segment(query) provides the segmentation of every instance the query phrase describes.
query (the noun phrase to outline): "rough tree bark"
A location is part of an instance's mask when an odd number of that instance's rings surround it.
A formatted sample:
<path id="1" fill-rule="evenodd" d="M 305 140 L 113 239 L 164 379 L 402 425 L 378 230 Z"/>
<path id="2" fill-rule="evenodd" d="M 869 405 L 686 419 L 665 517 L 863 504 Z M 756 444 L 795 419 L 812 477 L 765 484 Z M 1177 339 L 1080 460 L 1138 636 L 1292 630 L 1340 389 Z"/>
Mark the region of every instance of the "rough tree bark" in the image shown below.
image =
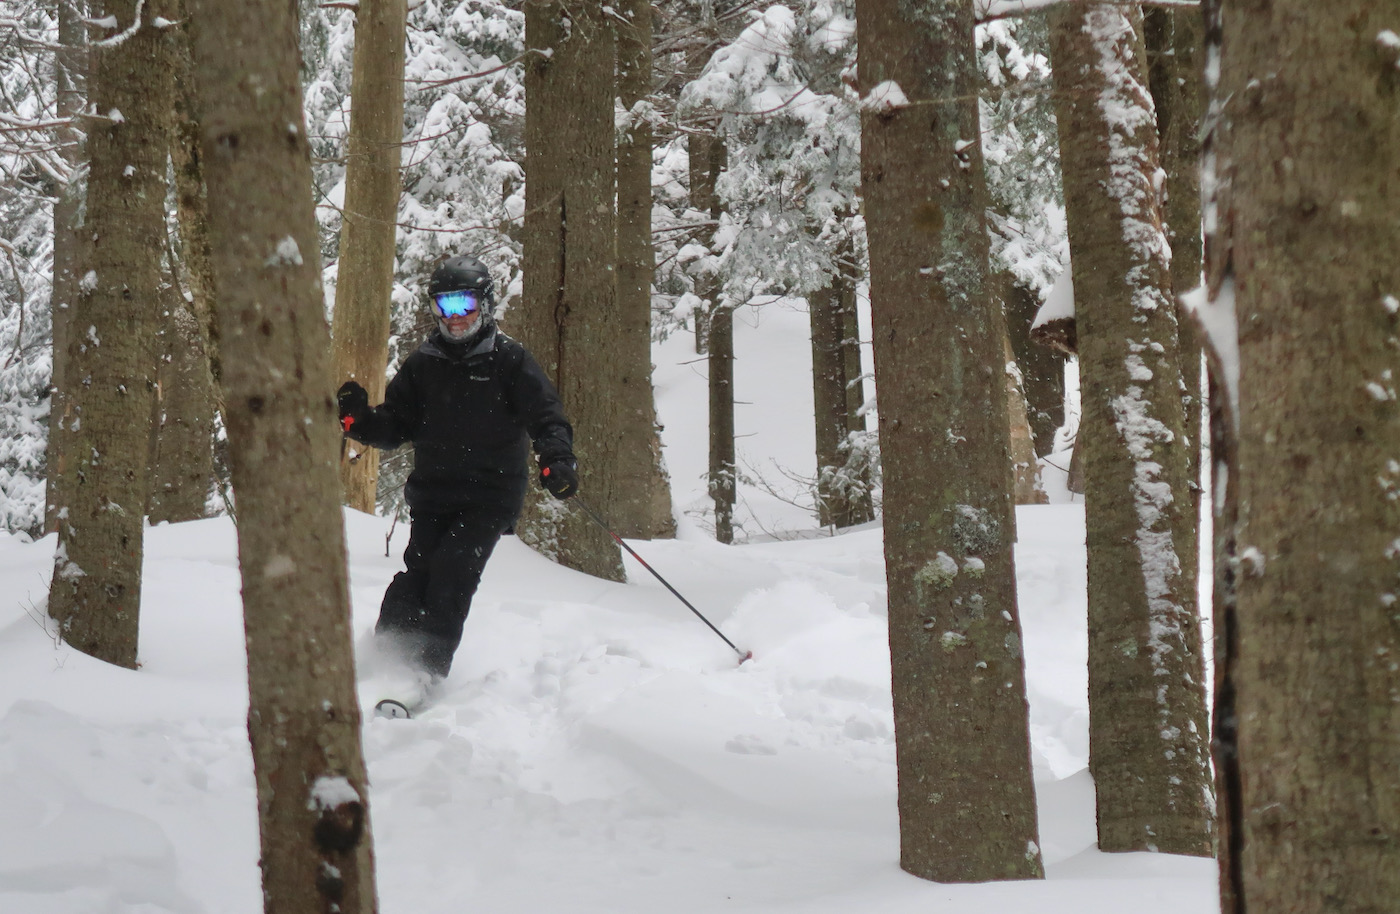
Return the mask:
<path id="1" fill-rule="evenodd" d="M 959 882 L 1041 877 L 1020 629 L 1015 589 L 1003 359 L 1004 324 L 989 285 L 985 181 L 980 151 L 971 0 L 857 0 L 857 20 L 862 42 L 862 182 L 871 253 L 871 289 L 881 448 L 885 475 L 884 519 L 903 868 L 926 879 Z"/>
<path id="2" fill-rule="evenodd" d="M 1152 105 L 1146 87 L 1139 11 L 1115 3 L 1059 6 L 1051 13 L 1051 55 L 1073 273 L 1082 406 L 1080 445 L 1083 449 L 1088 561 L 1090 712 L 1090 768 L 1096 787 L 1099 847 L 1106 851 L 1148 850 L 1205 855 L 1212 853 L 1212 809 L 1200 631 L 1195 582 L 1182 576 L 1181 543 L 1195 526 L 1185 453 L 1176 325 L 1164 237 L 1156 194 L 1157 147 Z"/>
<path id="3" fill-rule="evenodd" d="M 334 342 L 334 375 L 337 380 L 355 379 L 367 390 L 372 404 L 381 402 L 385 387 L 394 270 L 397 211 L 401 194 L 400 166 L 403 139 L 406 0 L 360 0 L 357 8 L 351 96 L 351 117 L 347 145 L 346 185 L 332 333 Z M 340 467 L 346 505 L 371 514 L 375 511 L 379 461 L 377 448 L 347 448 Z"/>
<path id="4" fill-rule="evenodd" d="M 162 313 L 155 336 L 156 376 L 150 431 L 152 450 L 149 464 L 152 473 L 147 512 L 151 523 L 186 521 L 204 517 L 213 473 L 213 408 L 210 393 L 209 372 L 199 322 L 173 275 L 166 274 L 161 293 Z"/>
<path id="5" fill-rule="evenodd" d="M 628 112 L 627 129 L 620 134 L 617 152 L 617 304 L 619 315 L 618 341 L 622 356 L 620 420 L 621 432 L 617 474 L 625 483 L 615 495 L 612 523 L 621 536 L 649 539 L 674 537 L 676 529 L 672 508 L 669 477 L 663 462 L 652 380 L 651 341 L 651 290 L 655 256 L 651 235 L 653 131 L 652 126 L 652 8 L 650 0 L 624 0 L 616 7 L 625 21 L 617 22 L 617 92 L 623 108 Z"/>
<path id="6" fill-rule="evenodd" d="M 207 199 L 203 176 L 200 146 L 200 129 L 189 25 L 185 10 L 185 0 L 172 0 L 172 10 L 178 15 L 180 25 L 173 30 L 173 63 L 175 79 L 174 117 L 171 130 L 170 147 L 180 245 L 181 272 L 176 276 L 198 324 L 199 339 L 207 364 L 208 381 L 196 380 L 207 385 L 215 412 L 222 414 L 223 402 L 219 387 L 222 371 L 218 347 L 219 336 L 213 303 L 213 283 L 210 245 L 208 235 Z"/>
<path id="7" fill-rule="evenodd" d="M 615 367 L 620 361 L 617 336 L 614 87 L 615 37 L 609 13 L 599 6 L 566 4 L 560 0 L 525 0 L 526 43 L 534 52 L 526 64 L 526 211 L 523 235 L 523 302 L 511 325 L 554 381 L 575 430 L 575 451 L 579 461 L 580 497 L 607 518 L 621 480 L 617 476 L 620 385 Z M 536 486 L 517 530 L 523 541 L 565 565 L 609 580 L 624 580 L 619 547 L 581 512 L 542 497 Z"/>
<path id="8" fill-rule="evenodd" d="M 1225 371 L 1213 374 L 1238 410 L 1238 440 L 1226 490 L 1239 522 L 1224 528 L 1223 612 L 1217 623 L 1230 637 L 1218 671 L 1218 706 L 1223 707 L 1217 757 L 1223 784 L 1222 909 L 1237 912 L 1393 912 L 1400 896 L 1400 621 L 1397 610 L 1400 510 L 1400 426 L 1395 377 L 1400 346 L 1400 157 L 1400 4 L 1349 0 L 1322 4 L 1283 0 L 1271 4 L 1231 3 L 1221 23 L 1219 2 L 1207 3 L 1209 38 L 1220 38 L 1219 84 L 1213 94 L 1208 183 L 1218 194 L 1208 217 L 1207 270 L 1213 301 L 1203 309 L 1208 325 L 1238 334 L 1238 386 Z"/>
<path id="9" fill-rule="evenodd" d="M 1148 53 L 1149 83 L 1157 119 L 1161 167 L 1165 173 L 1163 215 L 1171 250 L 1170 273 L 1173 292 L 1178 299 L 1201 285 L 1203 249 L 1201 231 L 1201 147 L 1199 134 L 1204 102 L 1204 74 L 1202 44 L 1203 20 L 1197 9 L 1144 8 L 1144 36 Z M 1179 322 L 1179 345 L 1183 390 L 1184 428 L 1188 478 L 1191 484 L 1193 526 L 1182 530 L 1180 550 L 1183 580 L 1198 581 L 1199 570 L 1202 422 L 1205 397 L 1201 374 L 1201 346 L 1192 321 Z"/>
<path id="10" fill-rule="evenodd" d="M 153 368 L 151 340 L 158 309 L 161 253 L 165 246 L 166 135 L 171 89 L 167 30 L 152 25 L 166 11 L 158 4 L 110 0 L 104 12 L 115 25 L 103 29 L 110 42 L 97 48 L 89 86 L 91 103 L 100 117 L 92 119 L 87 146 L 90 157 L 85 233 L 88 238 L 86 266 L 72 310 L 68 352 L 65 447 L 71 450 L 56 463 L 73 476 L 65 504 L 58 506 L 58 542 L 49 610 L 67 644 L 109 662 L 135 669 L 137 660 L 144 512 L 148 491 L 148 425 Z"/>
<path id="11" fill-rule="evenodd" d="M 710 306 L 708 326 L 708 407 L 709 429 L 708 493 L 713 503 L 716 541 L 728 544 L 734 542 L 734 511 L 737 499 L 737 486 L 735 430 L 733 305 L 721 300 Z"/>
<path id="12" fill-rule="evenodd" d="M 1019 283 L 1011 282 L 1006 289 L 1005 309 L 1013 355 L 1021 374 L 1036 455 L 1042 458 L 1052 452 L 1056 432 L 1064 423 L 1064 374 L 1066 357 L 1064 353 L 1032 339 L 1030 328 L 1042 303 L 1036 294 Z"/>
<path id="13" fill-rule="evenodd" d="M 71 432 L 73 417 L 67 392 L 72 384 L 68 371 L 68 351 L 82 246 L 79 227 L 85 184 L 78 176 L 85 152 L 83 129 L 76 120 L 58 133 L 63 145 L 60 152 L 70 177 L 54 203 L 53 216 L 54 233 L 52 294 L 52 356 L 50 418 L 47 463 L 45 532 L 57 531 L 57 511 L 70 500 L 63 487 L 75 481 L 66 464 L 73 452 L 65 437 Z M 87 52 L 83 20 L 87 17 L 87 4 L 78 0 L 57 0 L 56 11 L 58 46 L 55 52 L 56 117 L 75 119 L 83 111 L 86 96 Z"/>
<path id="14" fill-rule="evenodd" d="M 695 278 L 695 295 L 703 302 L 695 317 L 697 351 L 707 355 L 709 403 L 709 442 L 708 491 L 713 503 L 716 540 L 723 543 L 733 543 L 733 515 L 737 496 L 734 433 L 733 309 L 724 301 L 718 276 L 705 272 Z M 724 137 L 698 126 L 688 137 L 689 156 L 690 200 L 692 208 L 708 214 L 716 224 L 722 210 L 716 187 L 718 178 L 727 161 Z M 704 232 L 712 241 L 715 229 Z"/>
<path id="15" fill-rule="evenodd" d="M 232 473 L 240 511 L 239 538 L 250 690 L 249 726 L 259 807 L 264 909 L 269 914 L 298 914 L 315 911 L 368 914 L 376 909 L 365 768 L 360 745 L 360 714 L 355 690 L 346 557 L 335 460 L 339 437 L 330 371 L 330 341 L 324 318 L 310 160 L 299 78 L 295 6 L 278 0 L 255 0 L 235 5 L 212 0 L 189 0 L 202 124 L 201 136 L 219 314 Z"/>
<path id="16" fill-rule="evenodd" d="M 1029 422 L 1027 400 L 1024 392 L 1022 377 L 1015 360 L 1008 337 L 1004 342 L 1005 380 L 1005 393 L 1007 400 L 1009 431 L 1009 449 L 1013 503 L 1017 505 L 1048 504 L 1048 497 L 1042 484 L 1034 447 L 1033 433 Z"/>
<path id="17" fill-rule="evenodd" d="M 860 472 L 854 480 L 849 478 L 850 433 L 866 429 L 864 424 L 858 330 L 852 323 L 855 313 L 856 278 L 853 246 L 848 239 L 838 254 L 838 269 L 828 285 L 808 295 L 812 351 L 817 505 L 820 524 L 842 528 L 874 520 L 868 471 Z"/>

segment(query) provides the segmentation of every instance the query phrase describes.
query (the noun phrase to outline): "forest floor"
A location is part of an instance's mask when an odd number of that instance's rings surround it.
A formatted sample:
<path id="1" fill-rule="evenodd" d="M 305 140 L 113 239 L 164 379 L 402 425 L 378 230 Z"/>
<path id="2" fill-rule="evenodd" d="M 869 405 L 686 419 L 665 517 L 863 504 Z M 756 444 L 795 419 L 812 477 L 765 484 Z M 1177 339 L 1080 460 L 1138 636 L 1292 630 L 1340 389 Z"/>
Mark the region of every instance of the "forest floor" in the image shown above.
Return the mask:
<path id="1" fill-rule="evenodd" d="M 925 882 L 900 871 L 881 534 L 877 524 L 831 537 L 804 517 L 797 478 L 811 459 L 811 430 L 801 428 L 805 337 L 795 316 L 779 312 L 740 321 L 741 454 L 776 481 L 746 488 L 743 545 L 717 545 L 688 512 L 677 539 L 632 545 L 754 660 L 744 663 L 629 557 L 629 584 L 602 582 L 554 565 L 507 537 L 487 569 L 455 667 L 436 705 L 412 721 L 370 720 L 363 734 L 371 781 L 371 812 L 382 914 L 481 912 L 892 912 L 1083 914 L 1212 914 L 1218 910 L 1213 861 L 1156 854 L 1102 854 L 1095 849 L 1092 785 L 1087 774 L 1086 648 L 1082 504 L 1065 503 L 1019 508 L 1017 560 L 1045 881 L 953 886 Z M 256 807 L 246 729 L 246 677 L 234 528 L 226 517 L 148 529 L 139 672 L 109 667 L 52 641 L 42 611 L 55 542 L 0 536 L 0 910 L 17 914 L 240 914 L 260 909 Z M 703 416 L 703 369 L 675 338 L 658 347 L 658 390 L 678 508 L 686 512 L 702 505 L 703 435 L 685 417 Z M 347 511 L 355 632 L 363 644 L 408 533 L 400 524 L 385 555 L 389 521 Z"/>

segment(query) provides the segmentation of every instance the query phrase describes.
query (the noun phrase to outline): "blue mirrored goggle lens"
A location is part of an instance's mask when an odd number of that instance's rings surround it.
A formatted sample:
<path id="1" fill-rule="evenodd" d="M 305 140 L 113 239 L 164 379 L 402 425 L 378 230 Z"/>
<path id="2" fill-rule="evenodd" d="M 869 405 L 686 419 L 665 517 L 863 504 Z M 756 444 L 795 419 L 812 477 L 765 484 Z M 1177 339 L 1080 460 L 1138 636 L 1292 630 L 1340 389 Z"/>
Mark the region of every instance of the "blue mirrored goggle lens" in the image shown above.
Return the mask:
<path id="1" fill-rule="evenodd" d="M 459 317 L 477 311 L 479 306 L 479 296 L 477 292 L 470 290 L 459 290 L 435 294 L 433 299 L 436 310 L 444 317 Z"/>

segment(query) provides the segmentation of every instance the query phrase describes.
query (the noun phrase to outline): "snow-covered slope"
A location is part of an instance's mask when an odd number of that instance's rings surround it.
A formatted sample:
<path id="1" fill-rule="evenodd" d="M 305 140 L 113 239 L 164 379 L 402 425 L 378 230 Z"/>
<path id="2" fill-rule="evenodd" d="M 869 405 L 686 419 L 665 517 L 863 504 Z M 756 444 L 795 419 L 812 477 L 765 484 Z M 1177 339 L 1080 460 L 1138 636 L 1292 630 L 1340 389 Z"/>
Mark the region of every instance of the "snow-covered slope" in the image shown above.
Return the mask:
<path id="1" fill-rule="evenodd" d="M 1079 505 L 1021 508 L 1018 553 L 1046 882 L 960 886 L 930 884 L 900 872 L 881 545 L 878 527 L 829 538 L 808 527 L 808 539 L 716 545 L 687 517 L 678 541 L 634 544 L 647 560 L 755 659 L 741 667 L 730 649 L 629 558 L 629 584 L 601 582 L 554 565 L 507 537 L 489 567 L 440 703 L 413 721 L 371 721 L 364 732 L 383 913 L 494 912 L 967 912 L 1206 914 L 1216 911 L 1213 862 L 1156 855 L 1103 855 L 1094 850 L 1092 788 L 1087 776 L 1083 523 Z M 234 535 L 227 519 L 149 529 L 140 672 L 113 669 L 52 641 L 41 613 L 54 543 L 0 539 L 0 911 L 18 914 L 243 914 L 260 908 L 256 812 L 244 718 L 247 700 Z M 810 448 L 810 388 L 801 374 L 782 373 L 803 359 L 805 314 L 778 312 L 740 323 L 740 399 L 754 402 L 743 452 L 801 474 Z M 681 339 L 659 347 L 661 405 L 680 506 L 703 502 L 694 442 L 703 442 L 703 378 Z M 408 532 L 400 525 L 385 558 L 386 520 L 347 513 L 356 633 L 367 633 Z M 802 515 L 789 504 L 754 493 L 750 515 L 769 529 L 797 527 Z"/>

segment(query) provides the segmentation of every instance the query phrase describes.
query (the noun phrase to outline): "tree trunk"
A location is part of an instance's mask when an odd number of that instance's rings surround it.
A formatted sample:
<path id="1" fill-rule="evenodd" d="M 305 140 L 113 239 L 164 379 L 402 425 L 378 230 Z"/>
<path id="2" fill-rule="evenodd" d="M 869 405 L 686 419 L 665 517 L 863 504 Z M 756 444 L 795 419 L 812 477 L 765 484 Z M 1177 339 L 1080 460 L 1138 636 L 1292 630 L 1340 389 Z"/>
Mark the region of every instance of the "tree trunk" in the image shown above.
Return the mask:
<path id="1" fill-rule="evenodd" d="M 212 0 L 189 0 L 202 125 L 201 138 L 218 304 L 232 473 L 239 506 L 239 559 L 242 572 L 250 692 L 249 729 L 259 807 L 264 910 L 270 914 L 334 911 L 343 914 L 368 914 L 376 909 L 365 768 L 361 752 L 344 539 L 335 457 L 339 436 L 330 371 L 330 342 L 324 318 L 310 160 L 299 78 L 295 6 L 278 0 L 255 0 L 235 5 Z"/>
<path id="2" fill-rule="evenodd" d="M 1012 497 L 1015 505 L 1044 504 L 1049 503 L 1041 480 L 1021 377 L 1014 360 L 1009 338 L 1005 342 L 1005 390 L 1008 408 L 1010 461 L 1012 476 Z"/>
<path id="3" fill-rule="evenodd" d="M 1164 237 L 1155 187 L 1157 147 L 1152 105 L 1145 84 L 1139 12 L 1113 3 L 1057 7 L 1051 14 L 1051 51 L 1075 294 L 1082 409 L 1079 443 L 1083 449 L 1088 561 L 1090 712 L 1090 767 L 1096 787 L 1099 847 L 1106 851 L 1150 850 L 1205 855 L 1212 853 L 1212 810 L 1200 629 L 1194 580 L 1183 577 L 1182 543 L 1193 543 L 1194 520 L 1185 451 L 1176 327 Z"/>
<path id="4" fill-rule="evenodd" d="M 839 473 L 842 466 L 840 447 L 847 434 L 847 389 L 843 343 L 845 327 L 837 290 L 833 283 L 808 295 L 811 340 L 816 464 L 817 471 L 816 492 L 819 522 L 824 526 L 837 526 L 845 517 Z"/>
<path id="5" fill-rule="evenodd" d="M 1238 332 L 1238 456 L 1230 477 L 1238 507 L 1234 653 L 1221 670 L 1221 696 L 1232 702 L 1237 732 L 1222 734 L 1222 768 L 1237 762 L 1236 793 L 1229 797 L 1224 887 L 1226 912 L 1394 912 L 1400 893 L 1400 622 L 1397 612 L 1397 529 L 1400 525 L 1400 423 L 1395 380 L 1400 322 L 1400 115 L 1400 41 L 1394 33 L 1400 5 L 1347 0 L 1324 5 L 1283 0 L 1231 9 L 1224 21 L 1219 87 L 1215 92 L 1218 236 L 1208 239 L 1209 272 L 1219 307 L 1232 305 Z"/>
<path id="6" fill-rule="evenodd" d="M 989 286 L 985 180 L 980 152 L 972 4 L 966 0 L 857 0 L 857 22 L 862 41 L 862 179 L 871 252 L 871 289 L 881 448 L 885 474 L 884 520 L 898 777 L 902 867 L 915 875 L 948 883 L 1041 877 L 1023 662 L 1015 586 L 1003 366 L 1003 322 Z"/>
<path id="7" fill-rule="evenodd" d="M 335 379 L 358 381 L 367 391 L 372 404 L 382 401 L 385 387 L 394 271 L 397 212 L 401 191 L 400 168 L 403 138 L 406 13 L 405 0 L 361 0 L 357 8 L 343 218 L 333 326 Z M 379 458 L 378 449 L 350 447 L 341 462 L 341 477 L 346 505 L 361 511 L 375 513 Z"/>
<path id="8" fill-rule="evenodd" d="M 525 0 L 527 47 L 550 52 L 532 55 L 526 66 L 526 213 L 523 234 L 523 301 L 519 323 L 513 326 L 556 385 L 574 429 L 582 499 L 607 518 L 621 482 L 617 475 L 621 388 L 616 367 L 621 361 L 617 339 L 614 88 L 615 35 L 607 12 L 597 5 L 566 5 L 560 0 Z M 537 488 L 517 529 L 523 541 L 567 566 L 610 580 L 624 580 L 620 549 L 581 512 L 540 496 Z"/>
<path id="9" fill-rule="evenodd" d="M 715 537 L 718 542 L 732 544 L 734 540 L 734 511 L 737 495 L 734 402 L 734 364 L 733 307 L 730 303 L 718 302 L 710 308 L 708 355 L 709 437 L 708 489 L 714 506 Z"/>
<path id="10" fill-rule="evenodd" d="M 171 276 L 162 288 L 163 317 L 157 337 L 156 381 L 151 423 L 152 454 L 149 463 L 152 475 L 147 512 L 151 523 L 188 521 L 205 516 L 213 469 L 213 412 L 209 384 L 208 362 L 204 352 L 198 320 Z"/>
<path id="11" fill-rule="evenodd" d="M 663 463 L 652 381 L 651 338 L 651 289 L 655 258 L 651 235 L 653 130 L 651 125 L 652 57 L 652 12 L 650 0 L 623 0 L 617 7 L 625 21 L 616 24 L 618 48 L 617 92 L 623 108 L 628 112 L 628 129 L 621 134 L 617 151 L 617 259 L 618 345 L 621 350 L 621 444 L 618 454 L 617 477 L 625 482 L 616 493 L 612 522 L 621 536 L 649 539 L 674 537 L 676 529 L 672 508 L 669 477 Z"/>
<path id="12" fill-rule="evenodd" d="M 1065 393 L 1064 376 L 1066 355 L 1031 339 L 1030 329 L 1041 302 L 1036 294 L 1019 283 L 1007 283 L 1005 307 L 1010 341 L 1015 362 L 1020 371 L 1035 451 L 1039 458 L 1052 453 L 1056 431 L 1065 423 L 1064 401 Z"/>
<path id="13" fill-rule="evenodd" d="M 868 438 L 865 414 L 866 401 L 858 310 L 858 290 L 861 267 L 852 242 L 842 253 L 835 281 L 836 294 L 842 317 L 844 331 L 841 346 L 846 382 L 846 438 L 841 447 L 842 464 L 849 468 L 857 489 L 846 496 L 849 525 L 867 523 L 876 519 L 873 495 L 872 460 L 867 457 L 857 460 L 855 452 L 856 438 Z"/>
<path id="14" fill-rule="evenodd" d="M 73 418 L 63 444 L 72 451 L 57 462 L 74 476 L 67 503 L 59 506 L 59 535 L 49 609 L 67 643 L 102 660 L 136 668 L 143 547 L 143 520 L 148 491 L 148 424 L 153 370 L 151 341 L 158 305 L 161 254 L 165 246 L 166 131 L 171 95 L 168 36 L 151 24 L 163 9 L 113 0 L 104 9 L 117 25 L 113 35 L 133 26 L 139 8 L 144 18 L 127 38 L 97 50 L 90 86 L 91 103 L 104 119 L 94 119 L 88 135 L 90 162 L 85 232 L 91 239 L 86 273 L 79 284 L 70 326 L 87 330 L 70 334 L 67 375 L 70 382 L 65 409 Z"/>
<path id="15" fill-rule="evenodd" d="M 1201 147 L 1199 132 L 1203 112 L 1202 17 L 1197 10 L 1145 9 L 1144 35 L 1148 51 L 1149 81 L 1157 119 L 1161 166 L 1165 173 L 1163 215 L 1171 250 L 1170 273 L 1173 292 L 1178 299 L 1201 285 L 1203 250 L 1201 232 Z M 1201 344 L 1192 321 L 1180 322 L 1179 345 L 1183 387 L 1184 439 L 1193 518 L 1197 522 L 1182 530 L 1180 549 L 1183 580 L 1199 580 L 1199 527 L 1201 487 L 1202 425 L 1205 392 L 1202 385 Z"/>
<path id="16" fill-rule="evenodd" d="M 838 255 L 838 270 L 827 286 L 808 295 L 811 335 L 817 478 L 816 493 L 820 524 L 844 528 L 874 520 L 869 471 L 865 465 L 852 465 L 851 433 L 865 431 L 858 332 L 855 309 L 856 282 L 853 250 L 848 240 Z"/>
<path id="17" fill-rule="evenodd" d="M 719 276 L 706 271 L 695 277 L 695 294 L 703 303 L 696 317 L 697 342 L 703 334 L 704 346 L 696 349 L 708 356 L 709 434 L 708 491 L 713 503 L 716 540 L 723 543 L 733 543 L 733 515 L 737 496 L 734 435 L 733 305 L 724 301 Z M 692 207 L 718 220 L 722 204 L 715 188 L 726 158 L 724 138 L 711 132 L 697 131 L 689 136 L 690 197 Z M 714 228 L 705 233 L 713 238 Z"/>
<path id="18" fill-rule="evenodd" d="M 68 441 L 74 417 L 68 393 L 73 384 L 68 371 L 68 348 L 70 344 L 73 311 L 82 256 L 80 226 L 85 184 L 79 176 L 84 154 L 83 131 L 75 124 L 59 131 L 63 146 L 60 152 L 70 177 L 53 205 L 53 275 L 51 297 L 52 353 L 50 417 L 46 460 L 47 478 L 45 532 L 56 532 L 59 509 L 71 500 L 64 488 L 76 480 L 68 471 L 68 462 L 75 451 Z M 87 17 L 87 4 L 81 0 L 57 0 L 56 20 L 59 49 L 55 51 L 56 111 L 57 118 L 74 118 L 82 112 L 85 102 L 87 74 L 87 51 L 83 20 Z"/>
<path id="19" fill-rule="evenodd" d="M 721 211 L 721 202 L 716 189 L 717 180 L 724 167 L 726 155 L 723 139 L 697 124 L 688 137 L 689 175 L 689 195 L 691 208 L 707 215 L 716 225 Z M 700 272 L 694 278 L 694 294 L 703 303 L 694 314 L 694 324 L 697 354 L 707 354 L 710 332 L 709 324 L 710 314 L 719 299 L 720 286 L 718 277 L 710 272 Z M 712 248 L 716 227 L 712 226 L 695 233 L 696 242 Z"/>
<path id="20" fill-rule="evenodd" d="M 223 403 L 220 388 L 222 369 L 218 348 L 219 336 L 213 300 L 213 284 L 210 243 L 208 236 L 208 208 L 200 146 L 200 127 L 188 20 L 185 11 L 185 0 L 174 0 L 173 6 L 182 24 L 174 31 L 173 55 L 176 90 L 170 148 L 183 271 L 176 275 L 198 325 L 200 345 L 204 351 L 208 377 L 207 383 L 214 410 L 222 415 Z"/>

